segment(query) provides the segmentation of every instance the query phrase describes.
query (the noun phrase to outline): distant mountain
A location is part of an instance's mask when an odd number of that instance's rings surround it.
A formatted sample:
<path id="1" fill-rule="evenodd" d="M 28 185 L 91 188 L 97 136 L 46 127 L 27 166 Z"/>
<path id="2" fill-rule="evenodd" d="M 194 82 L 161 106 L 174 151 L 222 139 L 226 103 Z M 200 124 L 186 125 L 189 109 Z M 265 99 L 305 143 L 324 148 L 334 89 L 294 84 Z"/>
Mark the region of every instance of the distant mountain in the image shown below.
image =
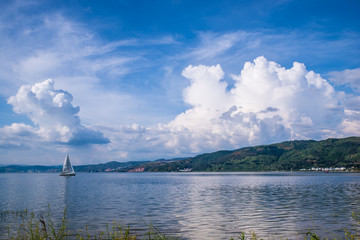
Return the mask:
<path id="1" fill-rule="evenodd" d="M 0 167 L 0 173 L 14 173 L 14 172 L 19 173 L 34 172 L 32 173 L 39 172 L 60 172 L 62 168 L 62 166 L 46 166 L 36 165 L 32 166 L 22 165 L 8 165 Z"/>
<path id="2" fill-rule="evenodd" d="M 75 173 L 76 172 L 118 172 L 127 171 L 127 169 L 132 168 L 133 168 L 139 165 L 148 163 L 150 161 L 141 161 L 123 162 L 119 162 L 113 161 L 111 162 L 99 164 L 87 165 L 74 166 Z"/>
<path id="3" fill-rule="evenodd" d="M 164 162 L 157 163 L 151 162 L 136 166 L 136 169 L 146 171 L 157 171 L 161 172 L 172 171 L 263 171 L 281 171 L 313 169 L 327 169 L 331 168 L 344 169 L 360 169 L 360 137 L 350 137 L 341 139 L 329 139 L 321 141 L 308 140 L 294 141 L 288 141 L 274 144 L 243 148 L 231 151 L 220 151 L 204 154 L 178 161 Z"/>
<path id="4" fill-rule="evenodd" d="M 145 161 L 123 162 L 119 162 L 114 161 L 106 163 L 87 165 L 73 166 L 76 173 L 77 172 L 111 172 L 117 171 L 119 172 L 124 170 L 122 169 L 127 169 L 132 168 L 138 165 L 146 163 L 150 161 Z M 33 166 L 15 165 L 9 165 L 0 167 L 0 173 L 5 173 L 16 172 L 20 173 L 31 172 L 61 172 L 62 168 L 62 165 L 54 166 L 43 166 L 37 165 Z"/>
<path id="5" fill-rule="evenodd" d="M 178 158 L 174 159 L 160 159 L 153 161 L 140 161 L 122 162 L 118 162 L 114 161 L 105 163 L 97 164 L 85 165 L 73 166 L 76 173 L 77 172 L 120 172 L 135 171 L 136 167 L 140 165 L 147 164 L 147 163 L 151 165 L 151 163 L 155 165 L 160 164 L 167 162 L 171 162 L 175 160 L 181 160 L 184 158 Z M 0 173 L 25 173 L 30 172 L 34 173 L 47 172 L 61 172 L 62 168 L 62 165 L 54 166 L 46 166 L 36 165 L 32 166 L 26 165 L 4 165 L 0 167 Z"/>
<path id="6" fill-rule="evenodd" d="M 153 161 L 112 162 L 88 165 L 74 166 L 75 172 L 159 172 L 182 171 L 280 171 L 318 169 L 332 168 L 352 170 L 360 170 L 360 137 L 351 137 L 339 139 L 329 139 L 320 141 L 308 140 L 303 140 L 289 141 L 268 145 L 263 145 L 252 147 L 247 147 L 235 150 L 227 151 L 224 150 L 211 153 L 207 153 L 188 158 L 160 159 Z M 0 167 L 0 173 L 11 172 L 60 172 L 63 166 L 40 166 L 8 165 Z"/>

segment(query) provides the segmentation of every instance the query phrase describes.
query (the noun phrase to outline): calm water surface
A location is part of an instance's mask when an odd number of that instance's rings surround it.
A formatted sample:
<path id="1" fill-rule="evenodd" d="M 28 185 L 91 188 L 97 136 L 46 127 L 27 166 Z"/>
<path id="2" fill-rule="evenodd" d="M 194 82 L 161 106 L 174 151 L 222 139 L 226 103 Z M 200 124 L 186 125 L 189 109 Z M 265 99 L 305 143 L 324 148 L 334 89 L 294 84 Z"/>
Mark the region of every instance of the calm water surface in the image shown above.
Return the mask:
<path id="1" fill-rule="evenodd" d="M 61 177 L 56 174 L 0 174 L 0 211 L 28 209 L 37 213 L 46 212 L 49 203 L 53 217 L 62 217 L 62 212 L 66 207 L 69 229 L 75 231 L 86 226 L 94 231 L 104 230 L 106 225 L 115 221 L 130 226 L 140 233 L 144 230 L 145 223 L 151 223 L 165 233 L 179 236 L 183 239 L 227 239 L 238 236 L 241 231 L 254 231 L 263 238 L 276 239 L 282 237 L 293 239 L 302 239 L 309 228 L 326 235 L 326 230 L 343 236 L 343 229 L 350 226 L 354 223 L 350 212 L 360 212 L 360 173 L 291 173 L 286 173 L 78 173 L 76 177 Z M 3 218 L 0 224 L 0 233 L 4 236 L 7 219 Z"/>

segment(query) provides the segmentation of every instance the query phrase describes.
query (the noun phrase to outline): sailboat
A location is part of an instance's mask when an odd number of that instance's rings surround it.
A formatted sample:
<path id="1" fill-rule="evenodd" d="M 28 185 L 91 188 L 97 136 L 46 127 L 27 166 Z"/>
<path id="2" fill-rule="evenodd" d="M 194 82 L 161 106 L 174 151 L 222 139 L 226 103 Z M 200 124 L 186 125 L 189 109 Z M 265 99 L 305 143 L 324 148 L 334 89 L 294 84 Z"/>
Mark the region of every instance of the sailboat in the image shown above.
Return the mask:
<path id="1" fill-rule="evenodd" d="M 65 158 L 62 171 L 60 175 L 61 176 L 75 176 L 75 172 L 72 166 L 69 158 L 69 154 L 67 154 L 66 158 Z"/>

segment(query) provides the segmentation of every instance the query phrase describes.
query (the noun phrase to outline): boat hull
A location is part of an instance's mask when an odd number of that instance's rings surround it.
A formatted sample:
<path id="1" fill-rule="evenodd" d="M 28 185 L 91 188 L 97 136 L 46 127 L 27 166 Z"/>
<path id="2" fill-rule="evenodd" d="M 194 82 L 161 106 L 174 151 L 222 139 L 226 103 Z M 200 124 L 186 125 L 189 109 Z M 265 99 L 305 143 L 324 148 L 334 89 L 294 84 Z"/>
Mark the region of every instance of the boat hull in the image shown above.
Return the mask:
<path id="1" fill-rule="evenodd" d="M 60 176 L 75 176 L 75 173 L 61 173 Z"/>

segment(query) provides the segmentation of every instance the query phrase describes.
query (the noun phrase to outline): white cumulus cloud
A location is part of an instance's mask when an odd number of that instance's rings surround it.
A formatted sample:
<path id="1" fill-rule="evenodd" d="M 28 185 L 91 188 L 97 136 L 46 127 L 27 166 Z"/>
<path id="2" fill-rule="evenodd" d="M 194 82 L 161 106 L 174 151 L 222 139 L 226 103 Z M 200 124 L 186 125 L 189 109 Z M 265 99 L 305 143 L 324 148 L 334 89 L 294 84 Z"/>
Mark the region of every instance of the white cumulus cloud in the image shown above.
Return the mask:
<path id="1" fill-rule="evenodd" d="M 304 64 L 295 62 L 292 68 L 286 69 L 274 62 L 270 61 L 263 57 L 258 57 L 252 62 L 246 62 L 240 74 L 231 76 L 235 81 L 234 87 L 229 90 L 227 83 L 223 81 L 224 73 L 219 65 L 215 66 L 189 66 L 183 72 L 183 76 L 191 80 L 191 84 L 184 90 L 184 101 L 191 105 L 190 109 L 180 114 L 172 121 L 162 127 L 168 129 L 170 138 L 165 145 L 170 147 L 182 149 L 187 148 L 192 152 L 199 152 L 211 149 L 239 147 L 243 145 L 268 143 L 290 139 L 324 138 L 333 134 L 340 126 L 344 117 L 344 108 L 340 103 L 340 96 L 329 83 L 318 74 L 307 70 Z"/>
<path id="2" fill-rule="evenodd" d="M 10 135 L 17 136 L 27 134 L 34 134 L 44 141 L 55 142 L 66 144 L 82 145 L 83 144 L 98 144 L 109 143 L 108 139 L 104 137 L 102 133 L 89 127 L 82 125 L 78 115 L 80 108 L 72 105 L 73 98 L 71 94 L 63 90 L 54 89 L 54 81 L 50 79 L 33 85 L 25 85 L 21 86 L 16 95 L 9 98 L 7 102 L 13 106 L 13 111 L 20 114 L 26 114 L 35 125 L 34 127 L 23 124 L 14 124 L 10 126 L 5 126 L 0 130 Z"/>

